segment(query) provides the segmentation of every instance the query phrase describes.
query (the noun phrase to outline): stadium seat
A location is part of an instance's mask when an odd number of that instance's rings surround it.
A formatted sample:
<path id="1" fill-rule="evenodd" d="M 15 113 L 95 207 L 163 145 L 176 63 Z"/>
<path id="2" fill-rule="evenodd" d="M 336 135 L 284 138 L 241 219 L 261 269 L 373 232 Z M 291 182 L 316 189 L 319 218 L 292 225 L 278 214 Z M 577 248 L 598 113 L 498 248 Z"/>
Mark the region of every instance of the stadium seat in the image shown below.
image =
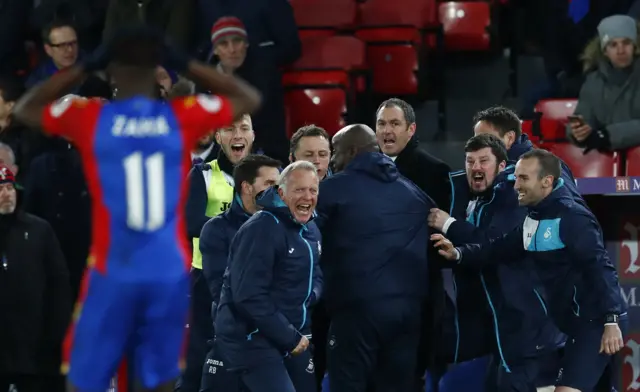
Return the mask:
<path id="1" fill-rule="evenodd" d="M 332 36 L 330 37 L 317 37 L 302 39 L 302 56 L 293 66 L 294 69 L 302 69 L 335 68 L 343 69 L 347 71 L 365 69 L 366 67 L 366 46 L 362 40 L 352 36 Z"/>
<path id="2" fill-rule="evenodd" d="M 532 142 L 532 143 L 536 144 L 540 141 L 538 135 L 534 135 L 533 129 L 534 123 L 533 125 L 533 120 L 522 120 L 521 125 L 522 133 L 527 135 Z"/>
<path id="3" fill-rule="evenodd" d="M 348 72 L 341 70 L 327 70 L 309 71 L 286 72 L 282 80 L 285 87 L 285 101 L 288 127 L 287 132 L 289 138 L 300 127 L 310 124 L 315 124 L 325 129 L 331 136 L 345 125 L 344 119 L 347 111 L 347 98 L 350 85 Z"/>
<path id="4" fill-rule="evenodd" d="M 567 117 L 573 114 L 577 103 L 577 99 L 551 99 L 547 100 L 542 100 L 537 103 L 534 109 L 535 112 L 540 114 L 539 122 L 540 132 L 539 136 L 543 139 L 558 140 L 562 140 L 566 139 L 566 129 Z"/>
<path id="5" fill-rule="evenodd" d="M 440 3 L 439 8 L 439 17 L 444 29 L 444 37 L 445 49 L 449 51 L 488 51 L 491 47 L 491 38 L 489 30 L 491 23 L 491 14 L 490 5 L 487 1 L 457 2 L 448 2 Z"/>
<path id="6" fill-rule="evenodd" d="M 584 154 L 583 149 L 572 144 L 564 142 L 565 143 L 544 143 L 541 147 L 553 153 L 563 160 L 571 169 L 575 178 L 583 178 L 610 177 L 618 175 L 618 152 L 607 154 L 601 153 L 596 150 L 592 150 L 588 153 Z"/>
<path id="7" fill-rule="evenodd" d="M 294 10 L 294 15 L 301 39 L 320 36 L 323 37 L 334 35 L 337 31 L 353 28 L 356 21 L 357 11 L 357 5 L 355 0 L 289 0 Z"/>
<path id="8" fill-rule="evenodd" d="M 624 174 L 627 176 L 640 176 L 640 147 L 637 147 L 627 150 L 626 157 L 626 170 Z"/>
<path id="9" fill-rule="evenodd" d="M 401 26 L 397 27 L 384 27 L 360 28 L 355 35 L 367 44 L 366 53 L 367 63 L 372 73 L 371 84 L 373 94 L 390 95 L 414 95 L 418 93 L 419 81 L 418 74 L 419 66 L 418 53 L 421 37 L 419 30 L 412 26 Z"/>

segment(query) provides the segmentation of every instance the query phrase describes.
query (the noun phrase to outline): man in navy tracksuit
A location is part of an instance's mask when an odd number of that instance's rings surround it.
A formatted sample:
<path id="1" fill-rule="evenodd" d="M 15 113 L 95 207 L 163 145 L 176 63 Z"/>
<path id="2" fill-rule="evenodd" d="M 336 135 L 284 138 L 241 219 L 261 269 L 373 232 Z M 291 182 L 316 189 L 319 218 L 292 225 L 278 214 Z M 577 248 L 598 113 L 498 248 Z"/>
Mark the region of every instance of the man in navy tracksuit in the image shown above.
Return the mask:
<path id="1" fill-rule="evenodd" d="M 492 363 L 486 385 L 486 391 L 504 391 L 535 392 L 540 363 L 537 358 L 548 351 L 553 352 L 565 339 L 547 316 L 547 308 L 542 296 L 541 283 L 528 267 L 529 260 L 523 258 L 520 263 L 485 268 L 480 272 L 459 269 L 453 272 L 451 284 L 456 289 L 448 303 L 449 326 L 444 329 L 442 360 L 451 363 L 467 360 L 492 353 Z M 503 142 L 497 137 L 490 134 L 481 134 L 470 139 L 465 145 L 466 161 L 466 170 L 450 175 L 453 193 L 450 214 L 434 208 L 429 215 L 429 225 L 442 232 L 455 244 L 478 243 L 499 237 L 520 225 L 526 217 L 526 208 L 520 207 L 514 189 L 513 166 L 507 166 L 507 152 Z M 457 202 L 458 189 L 470 189 L 474 196 L 468 204 Z M 552 380 L 544 385 L 553 384 Z"/>
<path id="2" fill-rule="evenodd" d="M 325 281 L 325 302 L 331 321 L 328 344 L 328 371 L 331 392 L 364 392 L 369 388 L 376 391 L 393 392 L 410 390 L 413 385 L 421 323 L 421 304 L 426 294 L 428 278 L 427 267 L 428 235 L 427 214 L 436 204 L 412 183 L 400 175 L 392 160 L 379 152 L 374 132 L 368 126 L 359 124 L 347 127 L 333 136 L 335 174 L 322 182 L 318 207 L 318 223 L 323 235 L 322 267 Z"/>
<path id="3" fill-rule="evenodd" d="M 279 174 L 280 162 L 264 155 L 249 155 L 241 160 L 234 169 L 234 198 L 229 209 L 223 213 L 211 219 L 204 225 L 200 238 L 199 245 L 202 256 L 202 269 L 213 300 L 212 307 L 212 320 L 215 320 L 216 313 L 223 281 L 223 275 L 227 266 L 230 245 L 233 237 L 241 226 L 245 222 L 257 211 L 256 196 L 261 192 L 276 184 Z M 207 357 L 203 369 L 200 392 L 210 392 L 222 390 L 233 392 L 239 390 L 239 378 L 236 374 L 226 371 L 224 360 L 218 355 L 217 348 L 213 345 Z"/>
<path id="4" fill-rule="evenodd" d="M 523 154 L 535 148 L 527 135 L 522 133 L 522 122 L 515 112 L 507 108 L 500 106 L 495 106 L 479 112 L 474 116 L 474 135 L 487 133 L 499 137 L 506 145 L 509 163 L 514 165 Z M 565 186 L 570 192 L 576 201 L 586 205 L 578 189 L 571 170 L 565 162 L 561 161 L 561 178 L 563 178 Z"/>
<path id="5" fill-rule="evenodd" d="M 626 329 L 627 318 L 626 305 L 622 297 L 617 274 L 606 251 L 600 227 L 595 217 L 586 207 L 575 201 L 560 176 L 561 168 L 560 160 L 549 151 L 534 149 L 521 157 L 516 166 L 515 175 L 519 204 L 528 207 L 528 214 L 523 224 L 504 236 L 477 244 L 462 245 L 455 248 L 451 242 L 439 234 L 431 236 L 440 253 L 448 259 L 458 261 L 457 268 L 478 269 L 488 265 L 520 261 L 527 255 L 532 258 L 535 269 L 546 291 L 548 313 L 555 323 L 568 337 L 555 392 L 591 391 L 611 361 L 610 355 L 617 353 L 623 346 L 622 332 Z"/>
<path id="6" fill-rule="evenodd" d="M 322 279 L 318 262 L 321 249 L 319 231 L 312 220 L 317 200 L 319 183 L 316 169 L 311 162 L 298 161 L 283 170 L 278 181 L 278 188 L 267 189 L 256 201 L 263 208 L 251 217 L 238 231 L 231 242 L 228 265 L 224 278 L 215 324 L 216 333 L 215 346 L 223 359 L 226 371 L 237 372 L 248 392 L 300 392 L 315 391 L 314 366 L 309 349 L 310 315 L 308 309 L 320 298 Z M 287 368 L 290 361 L 302 361 L 306 367 L 297 366 L 295 372 Z"/>

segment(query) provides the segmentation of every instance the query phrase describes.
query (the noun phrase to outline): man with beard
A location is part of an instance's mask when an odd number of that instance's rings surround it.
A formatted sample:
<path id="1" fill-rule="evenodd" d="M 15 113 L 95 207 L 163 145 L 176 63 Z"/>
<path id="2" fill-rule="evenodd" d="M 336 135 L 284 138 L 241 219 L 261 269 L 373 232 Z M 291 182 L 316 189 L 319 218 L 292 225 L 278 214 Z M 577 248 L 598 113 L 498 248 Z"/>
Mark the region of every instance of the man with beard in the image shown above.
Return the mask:
<path id="1" fill-rule="evenodd" d="M 486 381 L 486 390 L 500 392 L 518 391 L 535 392 L 540 363 L 538 359 L 542 354 L 551 353 L 565 340 L 547 316 L 547 309 L 540 290 L 540 283 L 527 267 L 529 260 L 522 257 L 518 263 L 485 268 L 479 272 L 464 270 L 455 270 L 452 274 L 452 286 L 456 291 L 447 292 L 444 323 L 437 360 L 444 363 L 458 363 L 491 354 L 492 363 Z M 453 199 L 450 210 L 451 216 L 442 210 L 432 209 L 428 219 L 429 225 L 457 243 L 478 243 L 501 236 L 521 224 L 526 215 L 526 209 L 518 205 L 517 196 L 513 189 L 513 166 L 507 167 L 507 152 L 503 142 L 498 137 L 488 134 L 480 134 L 469 139 L 465 145 L 466 161 L 466 170 L 452 175 Z M 473 196 L 468 204 L 462 203 L 455 197 L 459 188 L 470 189 Z"/>
<path id="2" fill-rule="evenodd" d="M 71 313 L 72 302 L 67 267 L 53 230 L 45 221 L 32 215 L 16 210 L 17 198 L 14 175 L 7 165 L 0 164 L 0 348 L 0 391 L 7 391 L 12 383 L 21 392 L 37 392 L 45 390 L 58 390 L 56 385 L 60 376 L 60 362 L 62 342 Z"/>
<path id="3" fill-rule="evenodd" d="M 215 142 L 215 132 L 211 132 L 210 134 L 206 135 L 199 139 L 195 149 L 192 151 L 191 156 L 193 164 L 196 165 L 204 163 L 213 161 L 218 155 L 220 151 L 220 147 Z"/>
<path id="4" fill-rule="evenodd" d="M 522 133 L 522 122 L 515 112 L 507 108 L 500 106 L 495 106 L 478 112 L 474 117 L 474 135 L 486 133 L 499 137 L 504 143 L 507 149 L 509 163 L 515 165 L 516 161 L 525 153 L 535 148 L 527 135 Z M 575 199 L 586 206 L 577 188 L 572 172 L 565 162 L 561 161 L 561 175 L 564 181 L 565 186 L 571 193 Z"/>
<path id="5" fill-rule="evenodd" d="M 211 219 L 204 225 L 200 238 L 200 250 L 202 254 L 203 271 L 213 300 L 211 307 L 212 320 L 215 320 L 215 314 L 219 303 L 224 273 L 227 265 L 231 241 L 238 230 L 260 207 L 255 201 L 258 194 L 276 184 L 279 174 L 280 162 L 264 155 L 249 155 L 238 163 L 234 170 L 235 195 L 230 208 L 223 213 Z M 239 387 L 239 378 L 226 371 L 223 359 L 217 351 L 213 344 L 211 350 L 207 356 L 203 371 L 200 391 L 205 392 L 222 391 L 237 392 Z"/>
<path id="6" fill-rule="evenodd" d="M 331 321 L 328 345 L 328 369 L 331 392 L 363 392 L 369 389 L 390 392 L 411 390 L 416 366 L 416 350 L 421 330 L 421 306 L 428 289 L 428 265 L 427 258 L 429 229 L 426 219 L 430 210 L 436 204 L 412 182 L 401 176 L 391 158 L 380 153 L 374 131 L 366 125 L 356 124 L 344 128 L 333 137 L 334 152 L 333 161 L 336 173 L 321 183 L 317 222 L 323 237 L 322 267 L 325 281 L 325 302 Z"/>
<path id="7" fill-rule="evenodd" d="M 188 234 L 193 240 L 191 304 L 190 336 L 187 351 L 187 359 L 180 390 L 185 392 L 198 391 L 202 375 L 202 367 L 208 350 L 207 341 L 213 338 L 212 329 L 212 320 L 210 315 L 212 299 L 202 269 L 202 257 L 199 247 L 199 238 L 203 227 L 209 219 L 224 212 L 231 206 L 234 190 L 233 170 L 235 165 L 250 153 L 255 137 L 250 116 L 245 114 L 230 127 L 218 130 L 214 138 L 221 148 L 215 160 L 194 166 L 189 173 L 190 187 L 186 207 L 186 221 Z"/>

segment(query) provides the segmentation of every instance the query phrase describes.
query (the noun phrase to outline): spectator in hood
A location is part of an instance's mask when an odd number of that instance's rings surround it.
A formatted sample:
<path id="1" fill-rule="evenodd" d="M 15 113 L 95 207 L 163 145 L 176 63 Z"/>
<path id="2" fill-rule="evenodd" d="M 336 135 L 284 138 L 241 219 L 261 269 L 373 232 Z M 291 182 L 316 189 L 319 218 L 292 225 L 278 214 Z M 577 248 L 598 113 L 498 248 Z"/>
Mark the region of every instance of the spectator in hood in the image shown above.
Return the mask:
<path id="1" fill-rule="evenodd" d="M 638 45 L 638 28 L 636 20 L 627 15 L 613 15 L 602 20 L 598 26 L 598 36 L 585 48 L 583 59 L 585 72 L 589 72 L 581 90 L 574 114 L 576 118 L 571 119 L 567 126 L 567 135 L 572 142 L 581 147 L 600 150 L 624 149 L 640 145 L 640 99 L 638 94 L 640 86 L 640 63 L 637 59 L 640 52 Z"/>
<path id="2" fill-rule="evenodd" d="M 0 165 L 0 348 L 0 391 L 7 391 L 12 383 L 21 392 L 38 392 L 46 390 L 55 390 L 60 378 L 60 363 L 62 342 L 70 318 L 72 303 L 69 286 L 69 279 L 65 261 L 53 230 L 45 221 L 17 209 L 17 196 L 15 178 L 12 171 L 6 165 Z"/>
<path id="3" fill-rule="evenodd" d="M 284 89 L 281 82 L 282 74 L 280 69 L 296 60 L 301 55 L 301 45 L 291 6 L 287 0 L 212 0 L 199 2 L 200 8 L 199 12 L 207 22 L 206 36 L 210 38 L 210 43 L 213 47 L 214 61 L 218 61 L 224 73 L 230 70 L 257 88 L 263 96 L 262 107 L 252 116 L 256 132 L 256 147 L 267 155 L 287 163 L 289 154 L 286 132 L 284 97 Z"/>
<path id="4" fill-rule="evenodd" d="M 75 28 L 69 23 L 65 21 L 53 21 L 42 29 L 42 37 L 44 44 L 44 49 L 48 57 L 41 65 L 32 72 L 27 81 L 26 86 L 29 89 L 39 82 L 47 79 L 58 71 L 69 68 L 77 62 L 79 55 L 78 37 Z"/>

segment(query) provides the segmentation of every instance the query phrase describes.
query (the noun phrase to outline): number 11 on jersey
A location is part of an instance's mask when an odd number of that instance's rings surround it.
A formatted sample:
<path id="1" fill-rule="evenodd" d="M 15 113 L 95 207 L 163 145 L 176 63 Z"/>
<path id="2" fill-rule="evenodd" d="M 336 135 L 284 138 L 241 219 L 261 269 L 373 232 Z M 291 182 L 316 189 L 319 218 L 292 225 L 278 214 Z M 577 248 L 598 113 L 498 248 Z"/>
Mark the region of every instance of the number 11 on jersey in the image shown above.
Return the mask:
<path id="1" fill-rule="evenodd" d="M 126 185 L 127 221 L 128 228 L 138 231 L 155 231 L 163 227 L 165 223 L 165 195 L 164 172 L 164 155 L 159 152 L 146 157 L 138 150 L 126 157 L 123 161 Z"/>

